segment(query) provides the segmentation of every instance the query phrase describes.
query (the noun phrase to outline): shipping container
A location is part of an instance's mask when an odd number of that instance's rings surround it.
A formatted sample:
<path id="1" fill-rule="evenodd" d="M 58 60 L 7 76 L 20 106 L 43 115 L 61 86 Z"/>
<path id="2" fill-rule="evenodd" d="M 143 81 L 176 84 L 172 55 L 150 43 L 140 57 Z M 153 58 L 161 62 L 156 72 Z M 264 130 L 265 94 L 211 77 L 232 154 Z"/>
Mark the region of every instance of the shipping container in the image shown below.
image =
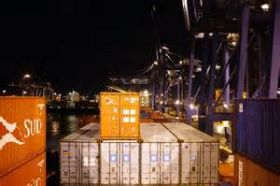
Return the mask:
<path id="1" fill-rule="evenodd" d="M 46 145 L 46 102 L 45 98 L 31 97 L 14 97 L 0 97 L 0 176 L 2 176 L 41 153 L 45 151 Z"/>
<path id="2" fill-rule="evenodd" d="M 45 153 L 42 153 L 36 157 L 22 165 L 18 167 L 11 172 L 2 177 L 0 177 L 0 186 L 45 186 L 46 184 L 46 160 Z"/>
<path id="3" fill-rule="evenodd" d="M 94 185 L 99 183 L 99 142 L 98 144 L 99 136 L 99 124 L 95 123 L 92 123 L 87 125 L 80 130 L 69 135 L 63 138 L 60 142 L 60 181 L 62 185 L 74 184 L 81 185 L 83 184 L 88 185 Z"/>
<path id="4" fill-rule="evenodd" d="M 214 138 L 184 123 L 163 123 L 164 126 L 181 141 L 180 151 L 181 155 L 181 160 L 180 158 L 181 165 L 180 176 L 182 185 L 197 184 L 210 185 L 214 185 L 218 183 L 218 166 L 219 150 L 219 146 L 218 141 Z"/>
<path id="5" fill-rule="evenodd" d="M 141 170 L 141 185 L 155 185 L 160 184 L 171 185 L 175 185 L 179 184 L 179 144 L 178 139 L 159 123 L 149 123 L 145 124 L 141 124 Z"/>
<path id="6" fill-rule="evenodd" d="M 279 115 L 280 111 L 280 99 L 245 99 L 243 100 L 236 100 L 235 113 L 235 130 L 234 134 L 236 142 L 236 148 L 235 148 L 237 152 L 257 161 L 267 167 L 276 171 L 280 172 L 280 147 L 279 143 L 280 139 L 280 119 Z"/>
<path id="7" fill-rule="evenodd" d="M 101 176 L 101 185 L 137 185 L 140 183 L 139 176 L 140 172 L 139 157 L 139 145 L 138 141 L 134 140 L 105 140 L 100 143 L 100 148 Z"/>
<path id="8" fill-rule="evenodd" d="M 100 95 L 101 100 L 100 104 L 101 132 L 101 139 L 138 139 L 140 135 L 140 129 L 139 125 L 140 119 L 140 111 L 139 94 L 130 92 L 130 93 L 102 92 Z"/>
<path id="9" fill-rule="evenodd" d="M 249 159 L 244 156 L 237 154 L 235 156 L 235 164 L 234 168 L 235 168 L 236 183 L 237 186 L 279 186 L 280 184 L 280 174 L 278 174 L 267 169 L 261 165 Z"/>

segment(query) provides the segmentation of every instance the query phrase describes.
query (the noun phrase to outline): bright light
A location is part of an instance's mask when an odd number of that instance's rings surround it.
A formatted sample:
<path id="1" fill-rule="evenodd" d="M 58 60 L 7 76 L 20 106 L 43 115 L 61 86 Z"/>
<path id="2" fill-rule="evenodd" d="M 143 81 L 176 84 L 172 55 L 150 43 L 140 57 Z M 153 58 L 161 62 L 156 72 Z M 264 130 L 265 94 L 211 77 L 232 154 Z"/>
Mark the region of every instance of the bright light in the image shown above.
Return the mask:
<path id="1" fill-rule="evenodd" d="M 23 90 L 25 91 L 22 91 L 22 94 L 25 95 L 27 94 L 27 91 Z"/>
<path id="2" fill-rule="evenodd" d="M 192 78 L 195 78 L 197 76 L 193 75 L 192 74 Z"/>
<path id="3" fill-rule="evenodd" d="M 224 108 L 228 108 L 229 107 L 228 104 L 224 103 L 223 106 Z"/>
<path id="4" fill-rule="evenodd" d="M 192 108 L 192 111 L 195 107 L 193 103 L 192 102 L 189 106 L 191 110 Z"/>
<path id="5" fill-rule="evenodd" d="M 216 65 L 215 68 L 216 70 L 220 70 L 221 68 L 221 66 L 220 65 Z"/>
<path id="6" fill-rule="evenodd" d="M 163 101 L 160 101 L 160 104 L 163 105 Z"/>
<path id="7" fill-rule="evenodd" d="M 58 94 L 55 92 L 52 94 L 55 96 Z"/>
<path id="8" fill-rule="evenodd" d="M 204 38 L 204 33 L 202 32 L 198 33 L 195 35 L 195 38 Z"/>
<path id="9" fill-rule="evenodd" d="M 197 67 L 196 70 L 196 72 L 201 72 L 202 70 L 202 68 L 201 67 Z"/>
<path id="10" fill-rule="evenodd" d="M 6 92 L 6 90 L 2 90 L 2 93 L 5 94 Z"/>
<path id="11" fill-rule="evenodd" d="M 277 94 L 280 95 L 280 90 L 277 90 Z"/>
<path id="12" fill-rule="evenodd" d="M 180 100 L 176 100 L 175 103 L 177 105 L 181 104 L 180 103 Z"/>
<path id="13" fill-rule="evenodd" d="M 210 31 L 209 36 L 212 37 L 213 35 L 212 31 L 211 33 Z"/>
<path id="14" fill-rule="evenodd" d="M 183 63 L 182 59 L 181 61 L 180 59 L 179 64 L 182 65 Z"/>
<path id="15" fill-rule="evenodd" d="M 270 9 L 270 5 L 267 3 L 265 3 L 261 5 L 261 9 L 264 11 L 268 11 Z"/>
<path id="16" fill-rule="evenodd" d="M 165 50 L 169 51 L 169 48 L 165 46 L 162 46 L 162 49 Z"/>
<path id="17" fill-rule="evenodd" d="M 222 126 L 218 125 L 216 128 L 217 133 L 222 134 L 224 133 L 224 126 Z"/>
<path id="18" fill-rule="evenodd" d="M 149 95 L 149 94 L 148 90 L 144 90 L 143 92 L 143 96 L 148 97 Z"/>
<path id="19" fill-rule="evenodd" d="M 182 80 L 182 76 L 179 76 L 179 80 Z"/>
<path id="20" fill-rule="evenodd" d="M 170 70 L 167 71 L 168 75 L 172 75 L 171 74 Z"/>
<path id="21" fill-rule="evenodd" d="M 158 62 L 156 61 L 155 60 L 153 64 L 156 66 L 158 65 Z"/>
<path id="22" fill-rule="evenodd" d="M 237 42 L 236 41 L 232 41 L 231 44 L 232 46 L 236 46 L 237 44 Z"/>
<path id="23" fill-rule="evenodd" d="M 31 75 L 30 74 L 26 74 L 22 77 L 25 79 L 31 78 Z"/>

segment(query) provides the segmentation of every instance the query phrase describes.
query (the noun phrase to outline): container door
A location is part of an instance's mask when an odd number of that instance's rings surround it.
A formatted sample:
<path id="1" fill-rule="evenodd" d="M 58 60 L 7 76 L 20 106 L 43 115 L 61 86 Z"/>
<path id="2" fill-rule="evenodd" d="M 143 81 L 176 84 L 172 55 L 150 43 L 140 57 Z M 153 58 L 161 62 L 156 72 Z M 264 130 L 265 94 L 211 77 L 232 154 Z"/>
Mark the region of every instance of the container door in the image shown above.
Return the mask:
<path id="1" fill-rule="evenodd" d="M 135 184 L 139 184 L 139 143 L 113 142 L 105 142 L 101 144 L 101 184 L 129 184 L 127 185 Z"/>
<path id="2" fill-rule="evenodd" d="M 198 143 L 183 143 L 182 146 L 182 183 L 200 183 L 200 174 L 199 176 L 200 170 L 200 160 L 201 162 L 200 155 L 200 144 Z"/>
<path id="3" fill-rule="evenodd" d="M 210 172 L 211 173 L 210 169 L 211 165 L 211 156 L 210 147 L 211 147 L 210 143 L 206 143 L 202 144 L 202 156 L 201 171 L 201 175 L 202 183 L 206 184 L 207 183 L 211 183 L 211 176 Z"/>
<path id="4" fill-rule="evenodd" d="M 119 114 L 120 114 L 119 107 L 119 95 L 113 95 L 101 94 L 101 113 L 100 111 L 101 119 L 101 137 L 104 138 L 110 138 L 119 137 L 120 133 L 119 122 L 120 121 Z"/>
<path id="5" fill-rule="evenodd" d="M 118 143 L 110 142 L 104 142 L 106 143 L 101 143 L 101 184 L 116 184 L 120 181 L 118 179 L 119 177 L 119 160 Z"/>
<path id="6" fill-rule="evenodd" d="M 60 182 L 63 183 L 69 183 L 70 178 L 69 171 L 70 173 L 69 160 L 70 153 L 69 144 L 67 142 L 63 143 L 65 142 L 61 143 L 60 144 L 60 158 L 61 156 L 60 161 Z"/>
<path id="7" fill-rule="evenodd" d="M 79 171 L 80 164 L 79 147 L 80 149 L 79 145 L 81 144 L 77 143 L 69 143 L 70 146 L 69 147 L 70 155 L 68 159 L 69 163 L 69 183 L 79 183 L 80 178 Z"/>
<path id="8" fill-rule="evenodd" d="M 179 183 L 178 174 L 178 158 L 179 152 L 178 154 L 179 149 L 179 145 L 175 143 L 161 143 L 161 163 L 160 167 L 161 173 L 161 184 L 177 184 Z"/>
<path id="9" fill-rule="evenodd" d="M 142 177 L 142 184 L 160 184 L 160 143 L 142 143 L 142 171 L 141 169 Z"/>
<path id="10" fill-rule="evenodd" d="M 219 147 L 218 143 L 211 143 L 211 148 L 210 146 L 211 154 L 211 171 L 210 169 L 211 173 L 211 183 L 218 183 L 218 167 L 219 151 Z"/>
<path id="11" fill-rule="evenodd" d="M 140 116 L 139 110 L 140 106 L 139 105 L 139 95 L 135 94 L 131 95 L 121 95 L 120 104 L 121 111 L 120 128 L 121 126 L 120 133 L 122 138 L 138 138 L 139 136 L 139 114 Z"/>
<path id="12" fill-rule="evenodd" d="M 179 184 L 179 149 L 180 147 L 178 143 L 172 143 L 171 146 L 171 184 Z"/>
<path id="13" fill-rule="evenodd" d="M 135 184 L 139 184 L 139 144 L 137 143 L 119 143 L 119 148 L 120 148 L 119 152 L 121 152 L 121 154 L 120 161 L 121 159 L 120 166 L 120 184 L 129 184 L 127 185 Z"/>
<path id="14" fill-rule="evenodd" d="M 79 171 L 80 163 L 79 158 L 80 160 L 79 151 L 79 143 L 64 142 L 66 143 L 61 143 L 61 182 L 64 183 L 79 183 L 80 178 Z"/>
<path id="15" fill-rule="evenodd" d="M 81 143 L 81 183 L 86 184 L 97 184 L 98 182 L 98 158 L 97 160 L 98 154 L 98 143 Z"/>

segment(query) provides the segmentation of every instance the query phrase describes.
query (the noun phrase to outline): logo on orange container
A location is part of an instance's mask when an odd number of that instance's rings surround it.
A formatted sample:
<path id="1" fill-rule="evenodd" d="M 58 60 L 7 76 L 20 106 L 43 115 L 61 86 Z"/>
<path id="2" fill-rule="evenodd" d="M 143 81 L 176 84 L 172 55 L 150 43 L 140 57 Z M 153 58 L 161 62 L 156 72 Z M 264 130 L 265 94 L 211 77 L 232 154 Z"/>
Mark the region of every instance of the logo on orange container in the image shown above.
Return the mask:
<path id="1" fill-rule="evenodd" d="M 105 103 L 108 105 L 115 104 L 115 100 L 110 98 L 105 98 Z"/>
<path id="2" fill-rule="evenodd" d="M 0 140 L 0 150 L 2 150 L 2 149 L 6 144 L 10 143 L 14 143 L 18 145 L 22 145 L 25 143 L 21 141 L 16 138 L 13 134 L 13 133 L 15 130 L 17 126 L 17 123 L 10 123 L 6 121 L 3 117 L 0 117 L 0 124 L 2 124 L 7 131 L 7 133 L 3 135 L 1 139 Z"/>

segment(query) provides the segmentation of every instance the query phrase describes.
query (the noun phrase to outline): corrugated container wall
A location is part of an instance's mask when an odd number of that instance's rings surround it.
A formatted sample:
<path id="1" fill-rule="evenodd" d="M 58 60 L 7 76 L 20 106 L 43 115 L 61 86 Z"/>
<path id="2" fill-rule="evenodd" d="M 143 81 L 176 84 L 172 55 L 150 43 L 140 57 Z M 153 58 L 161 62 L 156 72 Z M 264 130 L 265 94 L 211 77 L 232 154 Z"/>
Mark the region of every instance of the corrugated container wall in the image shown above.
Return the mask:
<path id="1" fill-rule="evenodd" d="M 101 139 L 138 139 L 140 135 L 139 123 L 140 117 L 140 112 L 139 93 L 117 93 L 107 92 L 109 93 L 102 92 L 100 95 L 101 100 L 100 104 L 101 130 Z"/>
<path id="2" fill-rule="evenodd" d="M 273 172 L 258 164 L 243 156 L 236 154 L 235 157 L 235 166 L 234 164 L 235 169 L 235 173 L 237 180 L 236 185 L 239 186 L 279 186 L 280 184 L 280 174 L 273 173 Z"/>
<path id="3" fill-rule="evenodd" d="M 101 150 L 100 148 L 101 174 L 101 185 L 137 185 L 140 183 L 139 178 L 140 169 L 139 162 L 139 143 L 135 140 L 105 140 L 100 143 Z"/>
<path id="4" fill-rule="evenodd" d="M 45 151 L 46 143 L 46 101 L 44 98 L 30 97 L 0 97 L 0 176 L 5 174 L 10 171 L 39 154 Z"/>
<path id="5" fill-rule="evenodd" d="M 0 186 L 45 186 L 46 184 L 46 160 L 45 153 L 42 153 L 36 157 L 17 168 L 3 177 L 0 177 Z"/>
<path id="6" fill-rule="evenodd" d="M 214 185 L 218 183 L 218 167 L 219 149 L 219 145 L 216 139 L 203 133 L 196 129 L 184 123 L 164 123 L 163 125 L 181 141 L 180 151 L 181 153 L 181 173 L 180 178 L 181 176 L 181 182 L 183 185 L 196 184 L 210 185 Z"/>
<path id="7" fill-rule="evenodd" d="M 142 177 L 141 181 L 142 185 L 156 185 L 160 184 L 171 185 L 175 185 L 179 184 L 179 155 L 180 157 L 179 148 L 179 144 L 178 139 L 159 123 L 150 123 L 148 124 L 141 124 L 141 171 Z"/>
<path id="8" fill-rule="evenodd" d="M 99 124 L 95 123 L 91 123 L 82 128 L 81 130 L 73 133 L 67 136 L 60 141 L 60 182 L 62 185 L 75 184 L 79 185 L 80 184 L 89 184 L 93 185 L 99 183 L 99 159 L 98 161 L 99 153 L 99 145 L 98 141 L 99 137 Z"/>
<path id="9" fill-rule="evenodd" d="M 252 159 L 261 163 L 265 166 L 280 172 L 280 147 L 279 143 L 280 139 L 280 119 L 279 115 L 280 111 L 280 99 L 246 99 L 242 100 L 236 100 L 236 120 L 235 129 L 236 151 Z"/>

